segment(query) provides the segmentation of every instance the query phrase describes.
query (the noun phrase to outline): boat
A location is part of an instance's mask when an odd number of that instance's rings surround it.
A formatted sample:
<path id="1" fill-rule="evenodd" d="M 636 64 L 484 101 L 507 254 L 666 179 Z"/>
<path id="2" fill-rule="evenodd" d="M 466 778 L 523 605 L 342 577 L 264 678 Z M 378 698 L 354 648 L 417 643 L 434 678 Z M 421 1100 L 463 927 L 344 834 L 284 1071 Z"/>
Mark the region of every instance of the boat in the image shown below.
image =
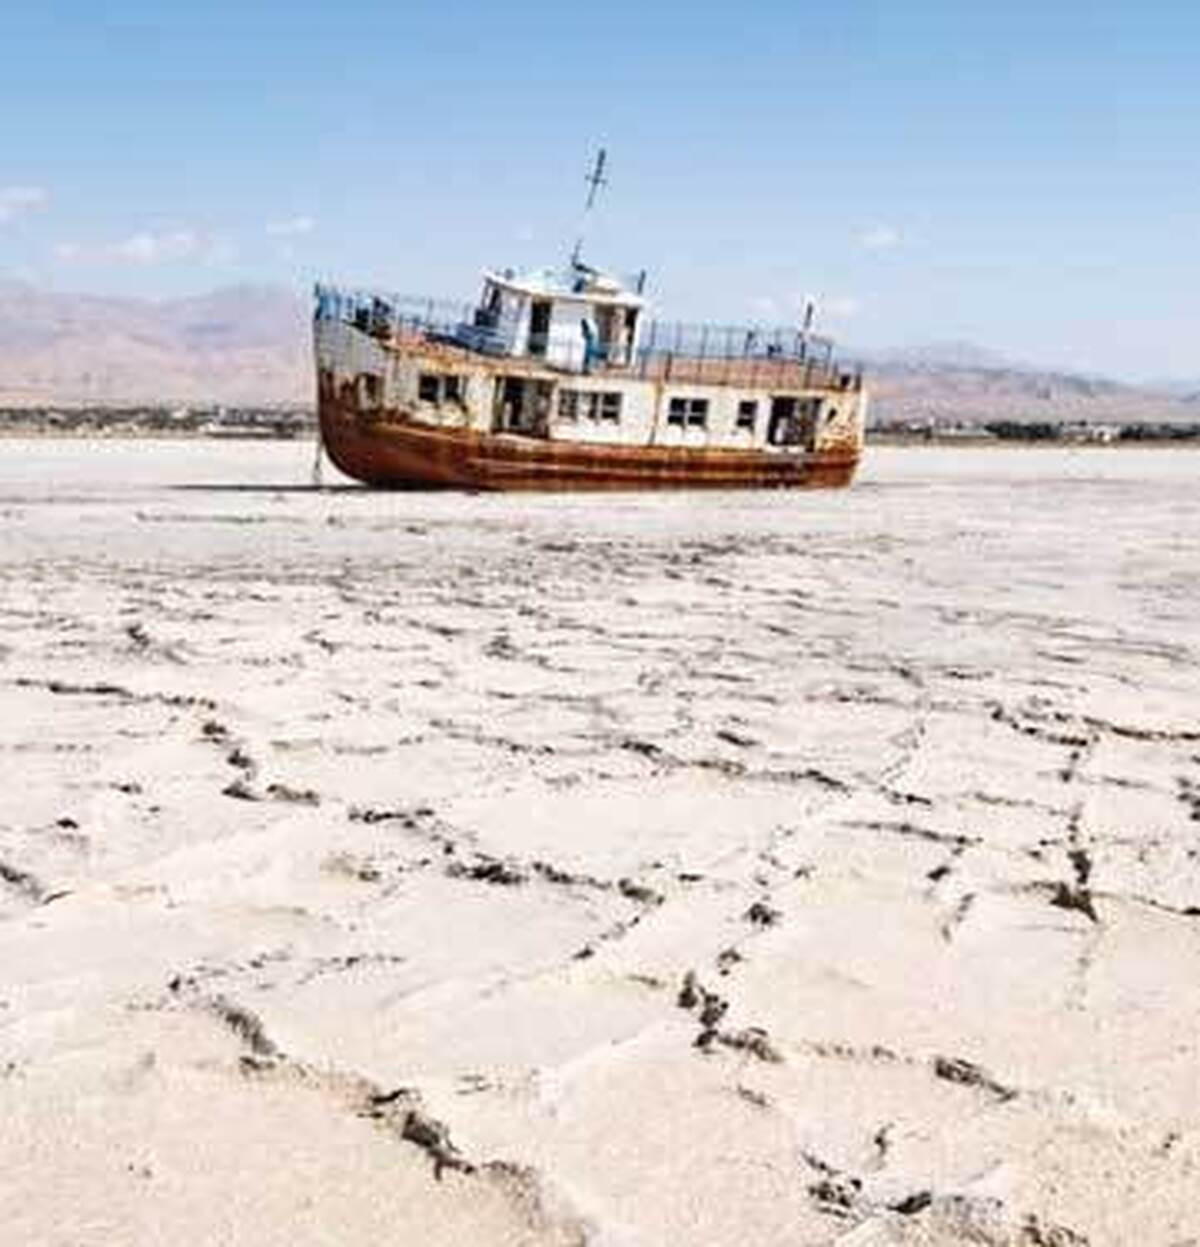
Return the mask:
<path id="1" fill-rule="evenodd" d="M 568 490 L 690 488 L 837 487 L 850 484 L 862 452 L 867 397 L 861 370 L 838 364 L 831 341 L 812 332 L 813 306 L 794 327 L 668 324 L 650 317 L 645 273 L 624 279 L 583 262 L 579 242 L 567 263 L 557 268 L 486 271 L 478 303 L 465 305 L 318 285 L 315 290 L 314 330 L 320 442 L 334 465 L 351 478 L 375 487 L 487 490 Z M 604 155 L 592 180 L 600 180 Z"/>

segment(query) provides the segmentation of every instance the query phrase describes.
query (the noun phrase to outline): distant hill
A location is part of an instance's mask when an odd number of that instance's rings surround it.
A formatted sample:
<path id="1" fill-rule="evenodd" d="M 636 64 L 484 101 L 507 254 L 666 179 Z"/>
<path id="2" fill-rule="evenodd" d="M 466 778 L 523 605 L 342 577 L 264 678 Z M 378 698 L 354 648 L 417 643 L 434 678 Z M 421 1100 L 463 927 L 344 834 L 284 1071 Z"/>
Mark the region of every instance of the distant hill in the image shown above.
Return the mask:
<path id="1" fill-rule="evenodd" d="M 914 422 L 980 424 L 992 421 L 1045 422 L 1086 422 L 1092 424 L 1159 423 L 1189 423 L 1200 420 L 1200 401 L 1195 394 L 1164 386 L 1134 386 L 1109 379 L 1019 364 L 975 345 L 958 342 L 880 352 L 865 359 L 872 397 L 871 423 Z"/>
<path id="2" fill-rule="evenodd" d="M 313 397 L 308 300 L 297 292 L 281 287 L 240 286 L 197 297 L 160 301 L 49 292 L 0 280 L 0 406 L 162 403 L 261 405 L 312 403 Z M 874 423 L 905 421 L 975 424 L 995 420 L 1112 422 L 1200 422 L 1200 395 L 1194 387 L 1136 387 L 1109 380 L 1027 367 L 971 343 L 948 342 L 876 353 L 867 359 Z"/>
<path id="3" fill-rule="evenodd" d="M 14 406 L 157 402 L 190 402 L 264 404 L 312 401 L 308 302 L 292 291 L 270 287 L 233 287 L 199 297 L 157 302 L 132 299 L 46 292 L 21 284 L 0 282 L 0 404 Z"/>
<path id="4" fill-rule="evenodd" d="M 1002 369 L 1014 366 L 1011 360 L 999 353 L 966 341 L 952 340 L 888 349 L 870 354 L 868 358 L 873 365 L 890 368 L 918 370 L 961 369 Z"/>

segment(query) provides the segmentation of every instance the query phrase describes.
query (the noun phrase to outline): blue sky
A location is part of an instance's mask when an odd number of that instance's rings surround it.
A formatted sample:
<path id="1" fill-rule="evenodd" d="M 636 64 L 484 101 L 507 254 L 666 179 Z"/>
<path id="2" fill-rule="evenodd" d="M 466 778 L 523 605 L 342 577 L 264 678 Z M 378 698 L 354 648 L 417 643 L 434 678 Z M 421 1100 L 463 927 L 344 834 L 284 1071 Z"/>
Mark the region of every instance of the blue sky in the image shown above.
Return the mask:
<path id="1" fill-rule="evenodd" d="M 305 283 L 319 274 L 406 291 L 471 295 L 482 266 L 557 261 L 570 249 L 590 154 L 601 141 L 610 149 L 611 181 L 590 234 L 588 257 L 623 271 L 645 267 L 664 314 L 732 320 L 790 318 L 808 294 L 821 300 L 823 325 L 849 344 L 877 347 L 963 338 L 1026 360 L 1130 377 L 1200 376 L 1200 73 L 1200 6 L 1167 3 L 985 2 L 661 4 L 524 4 L 187 0 L 44 1 L 5 7 L 0 82 L 0 273 L 60 289 L 167 296 L 243 282 Z"/>

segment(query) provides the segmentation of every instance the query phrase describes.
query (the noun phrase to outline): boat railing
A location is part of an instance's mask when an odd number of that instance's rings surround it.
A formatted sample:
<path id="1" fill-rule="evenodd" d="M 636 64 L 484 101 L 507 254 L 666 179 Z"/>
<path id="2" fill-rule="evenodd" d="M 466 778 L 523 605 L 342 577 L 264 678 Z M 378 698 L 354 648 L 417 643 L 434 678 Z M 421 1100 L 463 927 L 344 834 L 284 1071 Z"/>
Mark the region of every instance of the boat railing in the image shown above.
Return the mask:
<path id="1" fill-rule="evenodd" d="M 642 326 L 636 342 L 562 338 L 552 333 L 528 335 L 523 343 L 518 343 L 520 324 L 516 317 L 496 315 L 474 303 L 317 286 L 316 318 L 343 322 L 386 342 L 415 337 L 487 355 L 534 361 L 553 369 L 571 373 L 611 373 L 669 382 L 756 386 L 861 388 L 861 370 L 835 360 L 832 340 L 799 328 L 651 321 Z"/>
<path id="2" fill-rule="evenodd" d="M 315 319 L 337 321 L 352 325 L 377 337 L 402 336 L 407 333 L 434 334 L 450 338 L 456 338 L 461 330 L 474 330 L 479 339 L 499 345 L 504 341 L 505 326 L 489 323 L 481 308 L 471 301 L 458 301 L 410 295 L 390 294 L 317 285 Z M 513 321 L 510 328 L 514 334 L 517 326 Z"/>

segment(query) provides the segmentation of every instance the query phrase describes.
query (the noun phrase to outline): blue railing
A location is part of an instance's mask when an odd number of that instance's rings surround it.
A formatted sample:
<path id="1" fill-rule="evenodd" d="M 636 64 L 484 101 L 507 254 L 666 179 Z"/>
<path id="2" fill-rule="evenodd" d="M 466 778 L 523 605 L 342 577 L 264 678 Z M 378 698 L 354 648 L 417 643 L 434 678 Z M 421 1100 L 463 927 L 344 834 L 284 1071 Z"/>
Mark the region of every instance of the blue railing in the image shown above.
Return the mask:
<path id="1" fill-rule="evenodd" d="M 772 369 L 801 369 L 813 383 L 850 378 L 857 385 L 861 372 L 835 364 L 832 340 L 796 328 L 651 321 L 641 327 L 638 347 L 632 356 L 627 344 L 598 340 L 567 344 L 549 335 L 532 337 L 517 350 L 518 321 L 511 317 L 499 317 L 473 303 L 317 286 L 316 291 L 316 318 L 346 322 L 376 337 L 391 338 L 413 333 L 492 356 L 516 355 L 546 360 L 547 364 L 572 370 L 631 369 L 643 375 L 675 375 L 682 369 L 719 379 L 730 377 L 769 375 Z"/>

